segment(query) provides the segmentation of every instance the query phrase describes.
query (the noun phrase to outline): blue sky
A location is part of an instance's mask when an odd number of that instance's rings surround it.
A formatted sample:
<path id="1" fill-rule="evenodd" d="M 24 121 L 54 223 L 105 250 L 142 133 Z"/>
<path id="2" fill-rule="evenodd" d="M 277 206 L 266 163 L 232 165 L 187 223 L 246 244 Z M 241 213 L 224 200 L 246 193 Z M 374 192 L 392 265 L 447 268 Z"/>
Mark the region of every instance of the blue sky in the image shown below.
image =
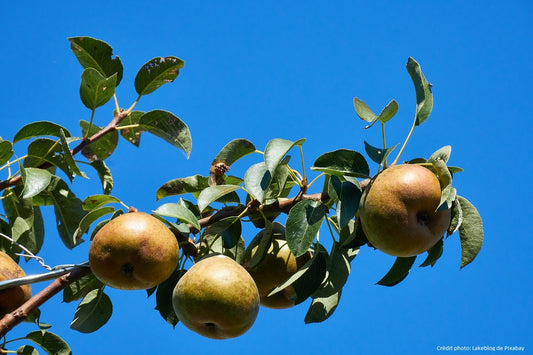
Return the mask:
<path id="1" fill-rule="evenodd" d="M 219 150 L 233 138 L 248 138 L 261 150 L 272 138 L 305 139 L 304 156 L 307 167 L 322 153 L 343 147 L 364 152 L 363 140 L 379 145 L 380 129 L 363 130 L 365 123 L 356 117 L 352 103 L 353 96 L 362 99 L 377 113 L 393 98 L 399 103 L 399 113 L 387 126 L 387 142 L 403 142 L 412 121 L 415 103 L 413 85 L 405 69 L 408 56 L 414 57 L 433 86 L 434 106 L 432 115 L 414 134 L 402 158 L 426 157 L 445 144 L 453 147 L 450 163 L 466 170 L 455 176 L 454 186 L 477 207 L 484 221 L 485 241 L 476 261 L 459 271 L 460 253 L 458 234 L 446 241 L 444 255 L 433 269 L 414 267 L 406 280 L 391 289 L 376 285 L 395 259 L 364 246 L 352 265 L 352 272 L 335 315 L 322 324 L 304 325 L 308 302 L 286 312 L 262 309 L 253 328 L 241 338 L 218 342 L 200 337 L 178 324 L 174 330 L 153 309 L 156 301 L 142 292 L 107 291 L 115 305 L 112 319 L 101 330 L 87 336 L 69 329 L 76 304 L 62 304 L 60 295 L 41 308 L 43 321 L 54 324 L 51 330 L 63 337 L 77 354 L 156 354 L 169 352 L 220 353 L 321 353 L 339 351 L 364 354 L 396 353 L 435 354 L 438 346 L 525 346 L 531 352 L 532 301 L 531 262 L 533 244 L 529 222 L 531 133 L 532 27 L 530 19 L 533 7 L 530 1 L 455 1 L 415 2 L 377 1 L 205 2 L 156 0 L 149 2 L 136 1 L 50 2 L 1 2 L 0 7 L 1 65 L 2 70 L 0 136 L 9 140 L 23 124 L 38 120 L 54 121 L 77 133 L 79 119 L 88 120 L 90 112 L 79 101 L 79 81 L 82 70 L 69 48 L 68 36 L 91 36 L 108 42 L 125 65 L 124 78 L 116 93 L 125 108 L 136 98 L 133 81 L 138 68 L 152 57 L 174 55 L 186 61 L 177 81 L 140 100 L 138 110 L 164 109 L 172 112 L 188 123 L 194 141 L 190 158 L 155 137 L 144 136 L 139 150 L 123 141 L 108 163 L 114 174 L 115 186 L 112 194 L 142 210 L 150 211 L 166 201 L 155 201 L 155 189 L 170 179 L 208 173 L 209 165 Z M 49 265 L 85 261 L 89 242 L 70 252 L 60 244 L 54 230 L 53 214 L 47 210 L 47 236 L 42 254 Z M 99 192 L 97 179 L 76 181 L 72 187 L 80 197 Z M 240 176 L 257 157 L 247 158 L 232 167 L 231 173 Z M 111 117 L 111 106 L 98 110 L 95 124 L 105 125 Z M 34 328 L 25 324 L 10 334 L 17 337 Z M 42 271 L 36 263 L 22 264 L 28 273 Z"/>

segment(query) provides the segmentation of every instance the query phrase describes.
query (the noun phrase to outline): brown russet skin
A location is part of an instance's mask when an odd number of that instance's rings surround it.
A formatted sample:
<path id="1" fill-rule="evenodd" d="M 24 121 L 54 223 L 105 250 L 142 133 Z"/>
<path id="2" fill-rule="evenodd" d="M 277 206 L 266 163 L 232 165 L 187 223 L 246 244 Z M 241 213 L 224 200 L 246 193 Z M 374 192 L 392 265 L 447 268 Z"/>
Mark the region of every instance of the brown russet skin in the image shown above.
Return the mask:
<path id="1" fill-rule="evenodd" d="M 12 312 L 31 298 L 31 285 L 23 285 L 21 286 L 16 286 L 8 289 L 0 290 L 0 319 L 4 317 L 8 313 Z M 1 251 L 0 252 L 0 281 L 4 281 L 26 276 L 26 275 L 22 268 L 7 254 Z"/>
<path id="2" fill-rule="evenodd" d="M 253 268 L 247 268 L 257 285 L 261 299 L 260 304 L 265 307 L 275 309 L 284 309 L 289 308 L 295 305 L 294 301 L 296 294 L 294 287 L 290 285 L 282 290 L 270 296 L 268 296 L 276 287 L 280 285 L 288 279 L 311 258 L 310 253 L 305 254 L 296 258 L 289 248 L 283 234 L 274 234 L 270 247 L 262 261 L 258 265 Z M 250 244 L 245 255 L 245 266 L 250 263 L 250 258 L 256 251 L 261 235 L 258 235 Z"/>
<path id="3" fill-rule="evenodd" d="M 363 230 L 372 246 L 390 255 L 398 257 L 408 257 L 420 254 L 428 250 L 441 239 L 449 226 L 451 217 L 451 210 L 436 211 L 441 199 L 441 187 L 437 176 L 430 170 L 422 166 L 413 164 L 402 164 L 390 166 L 376 176 L 365 189 L 360 201 L 359 212 L 359 217 Z"/>
<path id="4" fill-rule="evenodd" d="M 100 281 L 114 288 L 126 290 L 136 290 L 152 288 L 166 280 L 173 272 L 177 266 L 179 255 L 179 249 L 177 240 L 175 236 L 164 223 L 149 214 L 141 212 L 131 212 L 116 217 L 106 224 L 97 232 L 92 241 L 89 252 L 89 261 L 92 272 Z"/>
<path id="5" fill-rule="evenodd" d="M 235 338 L 243 334 L 251 328 L 256 319 L 259 309 L 259 294 L 254 280 L 242 266 L 232 259 L 223 255 L 207 256 L 193 265 L 179 280 L 173 292 L 173 306 L 179 321 L 189 329 L 208 338 L 219 339 Z"/>

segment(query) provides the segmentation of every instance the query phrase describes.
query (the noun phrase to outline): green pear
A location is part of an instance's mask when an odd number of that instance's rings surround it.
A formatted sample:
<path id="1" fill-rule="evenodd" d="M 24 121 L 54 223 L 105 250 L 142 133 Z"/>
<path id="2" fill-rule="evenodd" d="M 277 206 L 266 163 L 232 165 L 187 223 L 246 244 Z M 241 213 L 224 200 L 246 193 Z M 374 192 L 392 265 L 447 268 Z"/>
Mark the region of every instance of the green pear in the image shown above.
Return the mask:
<path id="1" fill-rule="evenodd" d="M 218 254 L 213 256 L 209 256 L 195 263 L 178 281 L 173 292 L 173 306 L 178 319 L 189 329 L 203 336 L 214 339 L 222 339 L 238 337 L 250 329 L 258 315 L 259 305 L 259 295 L 257 287 L 253 279 L 243 267 L 231 258 Z"/>
<path id="2" fill-rule="evenodd" d="M 450 224 L 451 210 L 437 211 L 441 198 L 441 187 L 437 176 L 430 170 L 420 165 L 408 164 L 401 164 L 388 167 L 371 180 L 365 189 L 361 198 L 358 214 L 360 223 L 370 243 L 376 248 L 387 254 L 398 257 L 408 257 L 417 255 L 428 250 L 438 242 L 443 236 Z"/>
<path id="3" fill-rule="evenodd" d="M 172 274 L 176 267 L 179 259 L 179 249 L 176 237 L 163 222 L 148 214 L 141 212 L 131 212 L 116 217 L 103 226 L 95 235 L 91 243 L 89 251 L 89 261 L 92 272 L 103 283 L 117 289 L 132 290 L 148 289 L 156 286 L 164 281 Z"/>

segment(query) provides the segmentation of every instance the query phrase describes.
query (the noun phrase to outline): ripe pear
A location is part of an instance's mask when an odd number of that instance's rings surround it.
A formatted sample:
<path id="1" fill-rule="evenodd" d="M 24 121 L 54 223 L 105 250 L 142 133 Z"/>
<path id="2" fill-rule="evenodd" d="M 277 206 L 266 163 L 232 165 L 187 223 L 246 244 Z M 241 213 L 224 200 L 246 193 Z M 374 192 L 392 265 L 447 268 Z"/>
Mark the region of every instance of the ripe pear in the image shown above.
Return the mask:
<path id="1" fill-rule="evenodd" d="M 189 329 L 203 336 L 214 339 L 222 339 L 238 337 L 251 328 L 257 316 L 259 308 L 259 294 L 253 279 L 243 267 L 231 258 L 220 254 L 213 256 L 209 256 L 195 263 L 179 280 L 173 292 L 173 306 L 178 319 Z"/>
<path id="2" fill-rule="evenodd" d="M 273 233 L 272 242 L 266 254 L 259 264 L 251 268 L 248 267 L 252 257 L 257 251 L 258 245 L 262 238 L 264 232 L 260 232 L 250 243 L 245 253 L 244 262 L 245 267 L 253 278 L 259 290 L 261 306 L 274 309 L 284 309 L 289 308 L 295 305 L 294 301 L 296 294 L 294 287 L 290 285 L 272 296 L 268 296 L 274 289 L 289 278 L 310 259 L 310 254 L 308 253 L 296 258 L 289 248 L 285 239 L 284 230 L 279 228 Z"/>
<path id="3" fill-rule="evenodd" d="M 450 224 L 451 210 L 437 211 L 441 198 L 441 187 L 437 176 L 431 171 L 423 166 L 411 164 L 402 164 L 388 167 L 374 178 L 365 189 L 360 201 L 359 212 L 359 219 L 363 229 L 370 243 L 376 248 L 390 255 L 398 257 L 408 257 L 417 255 L 426 251 L 436 244 L 443 236 Z"/>
<path id="4" fill-rule="evenodd" d="M 31 285 L 22 285 L 6 289 L 0 291 L 0 319 L 4 317 L 8 313 L 12 312 L 31 298 Z M 0 281 L 4 281 L 26 276 L 26 275 L 22 268 L 7 254 L 0 251 Z"/>
<path id="5" fill-rule="evenodd" d="M 141 212 L 131 212 L 119 216 L 113 219 L 106 224 L 97 232 L 92 241 L 89 252 L 89 261 L 92 272 L 100 281 L 114 288 L 126 290 L 135 290 L 152 288 L 166 280 L 173 272 L 177 265 L 179 257 L 179 249 L 176 237 L 160 220 L 148 214 Z"/>

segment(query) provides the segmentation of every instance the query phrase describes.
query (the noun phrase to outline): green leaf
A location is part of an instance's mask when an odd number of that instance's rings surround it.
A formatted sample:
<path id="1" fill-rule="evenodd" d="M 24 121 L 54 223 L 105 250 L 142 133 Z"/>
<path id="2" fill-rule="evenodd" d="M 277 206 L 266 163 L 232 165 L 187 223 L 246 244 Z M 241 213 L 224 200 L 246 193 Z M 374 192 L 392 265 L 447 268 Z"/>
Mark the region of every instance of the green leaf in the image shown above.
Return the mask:
<path id="1" fill-rule="evenodd" d="M 132 144 L 138 147 L 140 144 L 141 135 L 143 131 L 141 127 L 133 127 L 139 124 L 140 118 L 146 113 L 141 111 L 133 111 L 119 123 L 119 127 L 123 127 L 128 126 L 128 128 L 124 128 L 120 129 L 121 136 Z"/>
<path id="2" fill-rule="evenodd" d="M 192 141 L 189 129 L 185 123 L 171 113 L 163 110 L 154 110 L 144 114 L 139 120 L 140 128 L 149 132 L 163 139 L 174 146 L 184 151 L 187 157 L 189 157 L 192 147 Z"/>
<path id="3" fill-rule="evenodd" d="M 432 247 L 428 250 L 428 254 L 426 258 L 422 264 L 421 263 L 420 267 L 424 267 L 429 266 L 433 267 L 441 256 L 443 252 L 443 239 L 441 239 Z"/>
<path id="4" fill-rule="evenodd" d="M 261 162 L 251 166 L 246 172 L 244 177 L 245 187 L 248 192 L 257 200 L 262 204 L 265 199 L 265 193 L 269 187 L 272 180 L 272 176 L 265 163 Z"/>
<path id="5" fill-rule="evenodd" d="M 432 163 L 439 159 L 447 163 L 450 157 L 452 148 L 449 144 L 439 149 L 432 154 L 428 160 L 428 162 Z"/>
<path id="6" fill-rule="evenodd" d="M 272 243 L 273 235 L 273 223 L 267 220 L 265 223 L 265 227 L 253 238 L 246 252 L 251 254 L 247 256 L 248 261 L 247 266 L 246 264 L 247 269 L 252 269 L 259 265 L 267 254 L 270 247 Z"/>
<path id="7" fill-rule="evenodd" d="M 101 182 L 104 194 L 108 194 L 111 193 L 113 186 L 113 178 L 110 170 L 107 166 L 103 160 L 95 160 L 89 163 L 96 171 L 98 175 Z"/>
<path id="8" fill-rule="evenodd" d="M 242 225 L 240 219 L 236 216 L 230 216 L 217 221 L 206 228 L 204 233 L 207 235 L 218 235 L 222 237 L 223 245 L 224 248 L 233 248 L 236 244 L 241 236 L 242 230 Z"/>
<path id="9" fill-rule="evenodd" d="M 340 229 L 344 228 L 350 220 L 354 218 L 357 211 L 362 193 L 360 187 L 348 181 L 343 182 L 336 176 L 332 176 L 330 180 L 332 188 L 333 188 L 338 199 L 337 202 L 336 214 Z"/>
<path id="10" fill-rule="evenodd" d="M 443 189 L 448 186 L 451 185 L 452 181 L 452 176 L 446 165 L 446 163 L 441 159 L 435 159 L 431 162 L 437 173 L 440 184 L 441 185 L 441 189 Z"/>
<path id="11" fill-rule="evenodd" d="M 80 222 L 87 212 L 83 210 L 82 203 L 69 188 L 67 184 L 61 179 L 54 176 L 49 186 L 41 194 L 45 204 L 53 203 L 54 207 L 54 211 L 56 216 L 56 227 L 63 242 L 70 250 L 79 243 L 79 240 L 74 239 L 75 234 Z"/>
<path id="12" fill-rule="evenodd" d="M 71 49 L 79 61 L 83 68 L 94 68 L 101 74 L 106 77 L 110 77 L 116 73 L 116 86 L 118 86 L 123 76 L 123 66 L 118 56 L 112 58 L 113 52 L 112 48 L 106 42 L 89 37 L 72 37 L 68 39 L 71 44 Z"/>
<path id="13" fill-rule="evenodd" d="M 365 150 L 367 154 L 371 159 L 373 161 L 377 163 L 378 164 L 380 164 L 384 163 L 387 158 L 390 154 L 396 147 L 398 144 L 395 145 L 386 149 L 374 147 L 369 144 L 365 141 L 364 142 L 365 146 Z"/>
<path id="14" fill-rule="evenodd" d="M 194 213 L 187 208 L 178 203 L 167 203 L 157 208 L 154 212 L 159 215 L 169 217 L 175 218 L 183 222 L 192 225 L 197 231 L 201 230 L 201 227 Z"/>
<path id="15" fill-rule="evenodd" d="M 305 324 L 322 322 L 330 317 L 336 309 L 341 297 L 342 291 L 335 291 L 331 288 L 327 289 L 331 292 L 327 293 L 325 291 L 321 292 L 319 296 L 314 297 L 308 310 L 305 316 L 304 320 Z"/>
<path id="16" fill-rule="evenodd" d="M 157 286 L 156 297 L 156 308 L 165 321 L 174 327 L 179 321 L 173 307 L 173 291 L 177 283 L 181 277 L 185 274 L 186 270 L 175 270 L 171 276 L 164 282 Z"/>
<path id="17" fill-rule="evenodd" d="M 112 214 L 116 209 L 108 205 L 108 207 L 104 207 L 92 210 L 83 217 L 79 223 L 78 227 L 75 231 L 73 237 L 73 241 L 77 241 L 81 240 L 82 236 L 88 231 L 93 223 L 103 216 L 107 214 Z"/>
<path id="18" fill-rule="evenodd" d="M 44 224 L 40 209 L 34 206 L 31 198 L 18 198 L 20 187 L 13 190 L 6 189 L 3 194 L 2 204 L 11 226 L 11 237 L 18 243 L 23 245 L 28 249 L 35 254 L 39 252 L 43 244 L 44 238 Z"/>
<path id="19" fill-rule="evenodd" d="M 208 206 L 213 202 L 226 195 L 239 189 L 241 187 L 234 185 L 217 185 L 215 186 L 211 186 L 204 189 L 200 194 L 197 201 L 198 207 L 201 212 L 203 212 L 207 206 Z"/>
<path id="20" fill-rule="evenodd" d="M 205 189 L 205 188 L 209 187 L 208 178 L 200 175 L 196 175 L 184 178 L 180 178 L 174 179 L 169 181 L 164 184 L 157 190 L 156 195 L 157 200 L 165 197 L 177 195 L 188 193 L 198 193 Z"/>
<path id="21" fill-rule="evenodd" d="M 245 156 L 255 152 L 256 150 L 255 146 L 249 141 L 245 139 L 236 139 L 231 141 L 222 148 L 213 161 L 212 165 L 221 162 L 229 166 L 233 164 L 238 160 Z"/>
<path id="22" fill-rule="evenodd" d="M 321 171 L 331 175 L 345 176 L 345 175 L 365 178 L 369 178 L 369 167 L 364 157 L 359 153 L 355 151 L 343 149 L 338 150 L 326 153 L 318 157 L 311 168 L 310 170 Z"/>
<path id="23" fill-rule="evenodd" d="M 72 322 L 70 326 L 73 329 L 83 333 L 91 333 L 102 327 L 111 317 L 113 309 L 112 303 L 109 297 L 104 293 L 102 289 L 94 289 L 87 294 L 80 303 L 77 308 Z"/>
<path id="24" fill-rule="evenodd" d="M 433 104 L 433 98 L 431 90 L 430 85 L 423 74 L 421 70 L 420 66 L 413 58 L 409 57 L 406 67 L 415 87 L 417 106 L 416 104 L 415 123 L 416 126 L 421 125 L 429 116 L 432 110 Z"/>
<path id="25" fill-rule="evenodd" d="M 398 111 L 398 104 L 395 100 L 391 100 L 380 113 L 377 119 L 382 123 L 385 123 L 394 117 Z"/>
<path id="26" fill-rule="evenodd" d="M 114 203 L 120 203 L 121 201 L 117 198 L 113 196 L 104 194 L 99 194 L 97 195 L 93 195 L 86 197 L 82 203 L 82 206 L 83 210 L 87 211 L 91 211 L 92 210 L 97 209 L 107 204 Z"/>
<path id="27" fill-rule="evenodd" d="M 105 285 L 100 281 L 91 273 L 69 284 L 64 288 L 63 293 L 63 302 L 67 303 L 78 300 L 84 297 L 91 291 L 96 289 L 100 289 Z"/>
<path id="28" fill-rule="evenodd" d="M 108 158 L 113 153 L 116 148 L 118 144 L 118 140 L 119 136 L 117 130 L 103 136 L 95 142 L 94 142 L 83 148 L 82 153 L 90 162 L 97 160 L 104 160 Z M 81 129 L 84 136 L 88 134 L 89 137 L 97 133 L 102 130 L 102 128 L 84 120 L 80 120 L 79 124 L 80 124 Z"/>
<path id="29" fill-rule="evenodd" d="M 399 283 L 406 278 L 411 268 L 415 261 L 416 256 L 411 257 L 397 257 L 394 263 L 389 271 L 381 280 L 376 283 L 383 286 L 393 286 Z"/>
<path id="30" fill-rule="evenodd" d="M 144 64 L 138 72 L 135 78 L 135 88 L 139 96 L 150 94 L 161 86 L 167 83 L 173 82 L 179 74 L 179 69 L 184 68 L 184 61 L 176 57 L 171 56 L 167 57 L 156 57 Z"/>
<path id="31" fill-rule="evenodd" d="M 21 168 L 21 175 L 24 187 L 22 193 L 21 198 L 23 199 L 32 197 L 38 194 L 46 188 L 49 184 L 52 178 L 52 174 L 47 170 L 36 168 Z"/>
<path id="32" fill-rule="evenodd" d="M 27 333 L 26 338 L 30 340 L 39 346 L 49 354 L 58 355 L 71 355 L 72 353 L 71 349 L 65 341 L 57 335 L 51 332 L 44 330 L 40 330 Z"/>
<path id="33" fill-rule="evenodd" d="M 367 122 L 372 123 L 376 121 L 378 117 L 374 114 L 372 110 L 361 100 L 357 98 L 354 98 L 353 101 L 354 107 L 357 115 L 363 120 Z"/>
<path id="34" fill-rule="evenodd" d="M 277 168 L 280 163 L 287 153 L 295 146 L 301 146 L 305 141 L 305 139 L 300 139 L 294 142 L 285 139 L 275 138 L 268 142 L 264 154 L 264 159 L 267 169 L 270 171 L 271 175 L 274 175 Z"/>
<path id="35" fill-rule="evenodd" d="M 59 168 L 66 174 L 71 182 L 76 174 L 71 169 L 65 158 L 64 151 L 59 141 L 55 141 L 47 138 L 37 138 L 29 144 L 27 149 L 28 155 L 23 164 L 26 167 L 37 167 L 46 162 L 51 164 Z"/>
<path id="36" fill-rule="evenodd" d="M 33 347 L 28 345 L 25 345 L 18 348 L 16 354 L 21 355 L 39 355 L 38 351 Z"/>
<path id="37" fill-rule="evenodd" d="M 14 153 L 12 149 L 12 143 L 8 141 L 2 140 L 0 137 L 0 165 L 2 165 L 9 161 L 9 160 Z"/>
<path id="38" fill-rule="evenodd" d="M 80 97 L 82 102 L 88 109 L 93 110 L 105 104 L 114 96 L 117 79 L 116 73 L 109 77 L 105 77 L 97 70 L 93 68 L 88 68 L 83 71 L 81 78 L 80 91 Z"/>
<path id="39" fill-rule="evenodd" d="M 63 152 L 64 161 L 65 161 L 68 166 L 70 171 L 71 171 L 75 174 L 81 177 L 88 178 L 86 174 L 80 170 L 75 161 L 73 157 L 68 144 L 67 139 L 63 131 L 61 129 L 60 132 L 60 142 Z"/>
<path id="40" fill-rule="evenodd" d="M 64 135 L 67 137 L 72 137 L 69 131 L 63 127 L 57 124 L 51 122 L 45 121 L 38 121 L 36 122 L 30 123 L 22 127 L 15 135 L 13 142 L 14 143 L 18 142 L 22 140 L 34 138 L 34 137 L 47 136 L 60 137 L 60 131 L 63 130 Z"/>
<path id="41" fill-rule="evenodd" d="M 326 210 L 325 205 L 318 201 L 306 199 L 297 203 L 290 211 L 287 218 L 286 227 L 286 238 L 289 248 L 296 257 L 303 255 L 308 251 L 318 233 L 321 225 L 325 217 Z"/>
<path id="42" fill-rule="evenodd" d="M 461 250 L 461 269 L 473 261 L 478 254 L 482 246 L 484 236 L 482 219 L 479 213 L 473 204 L 465 198 L 461 196 L 456 196 L 461 208 L 463 220 L 458 229 L 460 238 Z"/>

